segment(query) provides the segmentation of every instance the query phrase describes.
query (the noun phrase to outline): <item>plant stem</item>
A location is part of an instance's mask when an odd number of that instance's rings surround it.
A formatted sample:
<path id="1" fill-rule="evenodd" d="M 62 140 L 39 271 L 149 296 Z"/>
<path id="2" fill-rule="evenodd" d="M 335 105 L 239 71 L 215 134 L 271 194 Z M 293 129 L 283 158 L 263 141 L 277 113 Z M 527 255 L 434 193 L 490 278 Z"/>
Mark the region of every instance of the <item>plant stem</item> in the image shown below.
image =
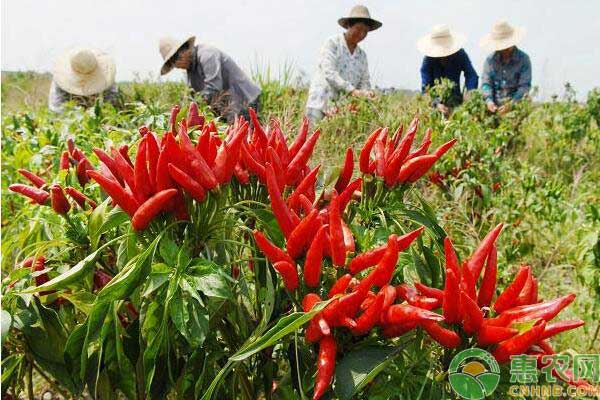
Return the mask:
<path id="1" fill-rule="evenodd" d="M 590 343 L 589 348 L 589 350 L 592 350 L 593 347 L 595 342 L 598 338 L 600 333 L 600 323 L 598 323 L 597 328 L 596 328 L 594 336 Z"/>
<path id="2" fill-rule="evenodd" d="M 33 385 L 33 364 L 31 361 L 29 364 L 27 376 L 28 388 L 28 399 L 30 400 L 34 400 Z"/>

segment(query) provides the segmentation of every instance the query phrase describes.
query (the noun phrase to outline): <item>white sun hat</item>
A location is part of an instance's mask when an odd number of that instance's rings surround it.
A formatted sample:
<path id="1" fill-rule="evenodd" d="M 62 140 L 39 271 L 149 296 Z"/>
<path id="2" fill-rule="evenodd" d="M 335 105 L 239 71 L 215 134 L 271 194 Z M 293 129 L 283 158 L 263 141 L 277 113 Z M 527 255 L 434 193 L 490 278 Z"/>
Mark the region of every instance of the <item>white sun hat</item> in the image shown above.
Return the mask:
<path id="1" fill-rule="evenodd" d="M 483 37 L 480 41 L 480 46 L 490 51 L 497 51 L 509 48 L 519 43 L 525 35 L 525 29 L 521 27 L 513 27 L 505 21 L 498 21 L 493 26 L 491 32 Z"/>
<path id="2" fill-rule="evenodd" d="M 417 42 L 417 47 L 420 52 L 430 57 L 445 57 L 455 53 L 462 48 L 466 41 L 466 37 L 464 34 L 453 31 L 446 25 L 437 25 L 432 28 L 430 33 L 420 38 Z"/>
<path id="3" fill-rule="evenodd" d="M 159 44 L 159 50 L 164 62 L 161 68 L 161 75 L 168 73 L 174 67 L 171 59 L 177 52 L 180 48 L 186 44 L 189 44 L 189 46 L 193 46 L 195 40 L 195 36 L 192 36 L 184 40 L 178 40 L 171 37 L 164 37 L 160 39 Z"/>
<path id="4" fill-rule="evenodd" d="M 369 27 L 369 31 L 372 31 L 378 29 L 382 26 L 381 22 L 371 18 L 369 11 L 367 7 L 363 5 L 355 5 L 351 10 L 347 17 L 343 17 L 338 20 L 338 24 L 344 28 L 348 28 L 348 24 L 354 20 L 361 20 L 365 22 Z"/>
<path id="5" fill-rule="evenodd" d="M 58 87 L 71 94 L 79 96 L 88 96 L 100 93 L 109 88 L 115 83 L 115 64 L 113 59 L 106 53 L 100 50 L 89 47 L 78 46 L 69 49 L 58 58 L 54 66 L 53 73 L 53 78 Z"/>

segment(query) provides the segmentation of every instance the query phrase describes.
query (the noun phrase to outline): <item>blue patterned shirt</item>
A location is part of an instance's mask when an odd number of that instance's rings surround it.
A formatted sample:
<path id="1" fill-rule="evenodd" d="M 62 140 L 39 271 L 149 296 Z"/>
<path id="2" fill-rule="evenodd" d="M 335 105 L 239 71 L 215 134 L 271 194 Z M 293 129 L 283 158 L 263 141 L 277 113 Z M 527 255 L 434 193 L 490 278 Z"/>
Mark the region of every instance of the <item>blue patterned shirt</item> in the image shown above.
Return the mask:
<path id="1" fill-rule="evenodd" d="M 500 52 L 495 52 L 488 56 L 484 64 L 482 80 L 482 89 L 486 102 L 494 102 L 497 106 L 509 100 L 518 101 L 528 94 L 531 87 L 532 72 L 530 59 L 528 55 L 519 49 L 515 47 L 507 64 L 502 63 Z"/>

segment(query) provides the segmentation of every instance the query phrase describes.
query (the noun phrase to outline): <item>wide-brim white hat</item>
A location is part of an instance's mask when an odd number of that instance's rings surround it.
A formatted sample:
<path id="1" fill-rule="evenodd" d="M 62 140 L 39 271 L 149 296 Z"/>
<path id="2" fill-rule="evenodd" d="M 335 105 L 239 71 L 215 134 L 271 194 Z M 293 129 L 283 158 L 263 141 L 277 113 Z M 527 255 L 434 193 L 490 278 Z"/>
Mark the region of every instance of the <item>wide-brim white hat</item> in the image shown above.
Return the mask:
<path id="1" fill-rule="evenodd" d="M 491 32 L 484 36 L 480 41 L 480 46 L 489 51 L 500 51 L 511 47 L 521 42 L 526 33 L 525 29 L 522 27 L 513 27 L 505 21 L 498 21 L 493 26 Z"/>
<path id="2" fill-rule="evenodd" d="M 344 28 L 348 28 L 349 23 L 353 21 L 358 20 L 366 23 L 369 27 L 369 31 L 372 31 L 378 29 L 382 26 L 381 22 L 371 18 L 369 11 L 367 7 L 362 5 L 355 5 L 351 10 L 348 16 L 340 18 L 337 23 Z"/>
<path id="3" fill-rule="evenodd" d="M 171 37 L 164 37 L 160 39 L 159 44 L 159 50 L 163 59 L 163 64 L 161 68 L 161 75 L 168 73 L 174 67 L 173 65 L 172 58 L 182 46 L 189 43 L 189 46 L 193 46 L 195 40 L 195 36 L 192 36 L 184 40 L 178 40 Z"/>
<path id="4" fill-rule="evenodd" d="M 453 31 L 446 25 L 437 25 L 432 28 L 432 31 L 418 40 L 417 45 L 418 50 L 425 55 L 431 57 L 445 57 L 455 53 L 463 47 L 467 40 L 466 35 Z"/>
<path id="5" fill-rule="evenodd" d="M 111 87 L 115 81 L 115 74 L 116 70 L 114 60 L 106 53 L 97 49 L 88 47 L 78 46 L 69 49 L 58 58 L 54 66 L 53 73 L 53 78 L 58 87 L 71 94 L 79 96 L 88 96 L 100 93 Z"/>

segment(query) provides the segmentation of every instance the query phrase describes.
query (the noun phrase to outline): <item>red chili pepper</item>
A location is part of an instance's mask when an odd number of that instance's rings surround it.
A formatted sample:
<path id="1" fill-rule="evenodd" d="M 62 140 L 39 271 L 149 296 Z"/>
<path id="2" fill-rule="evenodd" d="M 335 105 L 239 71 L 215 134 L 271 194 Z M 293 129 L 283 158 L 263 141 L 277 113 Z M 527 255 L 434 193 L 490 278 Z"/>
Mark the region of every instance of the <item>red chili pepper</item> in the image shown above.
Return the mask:
<path id="1" fill-rule="evenodd" d="M 29 257 L 22 261 L 20 268 L 33 268 L 33 272 L 37 272 L 41 271 L 45 269 L 45 264 L 46 260 L 44 256 L 40 256 L 36 257 Z M 46 272 L 42 274 L 38 275 L 34 278 L 35 280 L 36 286 L 40 286 L 50 280 Z M 50 292 L 41 292 L 47 294 Z"/>
<path id="2" fill-rule="evenodd" d="M 461 278 L 461 271 L 459 266 L 459 262 L 452 241 L 447 235 L 444 240 L 444 250 L 445 256 L 446 268 L 452 270 L 454 274 L 459 282 Z"/>
<path id="3" fill-rule="evenodd" d="M 469 296 L 465 291 L 461 291 L 460 298 L 460 312 L 462 320 L 462 325 L 464 330 L 467 334 L 471 335 L 478 331 L 482 324 L 484 319 L 483 313 L 479 307 L 474 299 Z"/>
<path id="4" fill-rule="evenodd" d="M 234 174 L 237 180 L 240 184 L 245 185 L 249 183 L 250 181 L 249 174 L 247 170 L 238 162 L 234 168 Z"/>
<path id="5" fill-rule="evenodd" d="M 172 132 L 174 136 L 175 135 L 177 134 L 176 125 L 177 127 L 177 116 L 180 111 L 180 106 L 178 105 L 174 105 L 171 110 L 170 123 L 170 132 Z"/>
<path id="6" fill-rule="evenodd" d="M 514 305 L 524 305 L 531 304 L 530 299 L 532 296 L 532 292 L 534 289 L 534 279 L 530 269 L 530 273 L 527 278 L 526 282 L 517 299 Z"/>
<path id="7" fill-rule="evenodd" d="M 408 302 L 414 302 L 418 295 L 418 291 L 413 287 L 405 283 L 401 284 L 396 287 L 397 295 L 399 297 L 404 300 Z"/>
<path id="8" fill-rule="evenodd" d="M 320 227 L 320 224 L 317 218 L 318 216 L 318 210 L 315 209 L 305 217 L 302 220 L 294 229 L 290 234 L 286 242 L 287 253 L 293 258 L 301 256 L 304 250 L 316 233 Z"/>
<path id="9" fill-rule="evenodd" d="M 526 352 L 528 348 L 539 340 L 545 329 L 546 323 L 545 321 L 541 321 L 525 332 L 504 341 L 500 342 L 492 354 L 500 364 L 509 361 L 511 355 L 522 354 Z"/>
<path id="10" fill-rule="evenodd" d="M 397 291 L 395 287 L 391 285 L 387 285 L 381 288 L 379 293 L 383 293 L 384 297 L 382 312 L 386 312 L 388 308 L 392 305 L 395 300 L 397 296 Z"/>
<path id="11" fill-rule="evenodd" d="M 350 228 L 342 219 L 342 228 L 343 232 L 344 242 L 345 249 L 347 253 L 354 253 L 355 251 L 355 244 L 354 237 Z"/>
<path id="12" fill-rule="evenodd" d="M 440 344 L 446 348 L 452 349 L 458 347 L 461 343 L 461 338 L 456 332 L 442 327 L 437 323 L 433 321 L 423 321 L 421 325 L 431 337 L 433 339 Z"/>
<path id="13" fill-rule="evenodd" d="M 115 167 L 116 167 L 119 174 L 123 179 L 129 187 L 131 191 L 135 194 L 135 176 L 133 168 L 122 155 L 118 150 L 112 149 L 111 153 L 113 158 Z"/>
<path id="14" fill-rule="evenodd" d="M 348 266 L 350 273 L 355 274 L 374 265 L 376 265 L 386 251 L 387 245 L 383 245 L 363 253 L 359 254 L 351 260 Z M 417 229 L 399 237 L 397 237 L 397 246 L 399 252 L 403 251 L 422 233 L 425 228 L 421 227 Z"/>
<path id="15" fill-rule="evenodd" d="M 379 136 L 383 129 L 384 128 L 376 128 L 367 139 L 360 153 L 359 158 L 359 167 L 360 171 L 364 174 L 368 174 L 370 173 L 369 169 L 370 155 L 376 140 Z"/>
<path id="16" fill-rule="evenodd" d="M 266 163 L 266 169 L 267 187 L 271 203 L 271 208 L 281 230 L 286 238 L 288 238 L 294 228 L 290 211 L 282 197 L 277 181 L 273 167 L 270 163 Z"/>
<path id="17" fill-rule="evenodd" d="M 286 261 L 290 263 L 290 264 L 294 264 L 294 261 L 286 252 L 275 245 L 265 237 L 263 233 L 257 230 L 253 231 L 254 238 L 258 247 L 269 261 L 273 264 L 280 261 Z"/>
<path id="18" fill-rule="evenodd" d="M 202 202 L 206 195 L 204 188 L 190 176 L 186 173 L 174 165 L 170 163 L 168 166 L 170 175 L 173 180 L 182 188 L 194 199 L 198 202 Z"/>
<path id="19" fill-rule="evenodd" d="M 441 301 L 444 299 L 444 291 L 439 289 L 427 286 L 419 282 L 415 282 L 415 286 L 418 291 L 422 294 L 427 297 L 434 298 Z"/>
<path id="20" fill-rule="evenodd" d="M 72 154 L 74 153 L 76 148 L 74 142 L 73 138 L 72 137 L 68 137 L 70 138 L 67 138 L 67 148 L 70 155 L 74 155 Z"/>
<path id="21" fill-rule="evenodd" d="M 297 288 L 299 283 L 297 270 L 295 265 L 290 263 L 286 261 L 280 261 L 273 264 L 274 269 L 281 275 L 285 286 L 288 291 L 293 292 Z"/>
<path id="22" fill-rule="evenodd" d="M 150 180 L 147 167 L 147 139 L 143 138 L 141 141 L 137 150 L 134 172 L 134 181 L 135 189 L 138 195 L 137 197 L 143 201 L 151 197 L 154 192 L 154 188 Z"/>
<path id="23" fill-rule="evenodd" d="M 427 154 L 428 149 L 432 142 L 431 139 L 432 133 L 432 129 L 430 128 L 429 127 L 426 131 L 421 143 L 419 147 L 415 151 L 411 153 L 407 156 L 406 160 L 408 160 L 415 157 Z"/>
<path id="24" fill-rule="evenodd" d="M 413 306 L 406 304 L 395 304 L 390 307 L 386 315 L 386 324 L 401 324 L 411 322 L 416 322 L 420 323 L 428 320 L 431 321 L 442 321 L 443 317 L 436 313 Z"/>
<path id="25" fill-rule="evenodd" d="M 300 195 L 308 193 L 310 189 L 314 187 L 316 180 L 320 167 L 318 164 L 312 171 L 303 178 L 296 188 L 289 197 L 287 201 L 288 205 L 292 208 L 297 208 Z"/>
<path id="26" fill-rule="evenodd" d="M 352 329 L 356 328 L 356 322 L 350 317 L 355 315 L 360 310 L 360 306 L 367 296 L 368 292 L 368 289 L 365 290 L 360 288 L 358 290 L 344 295 L 328 304 L 323 311 L 323 316 L 331 327 L 342 326 Z"/>
<path id="27" fill-rule="evenodd" d="M 450 149 L 457 141 L 457 139 L 453 139 L 449 141 L 440 146 L 439 148 L 435 150 L 434 154 L 438 159 Z"/>
<path id="28" fill-rule="evenodd" d="M 139 231 L 145 229 L 160 212 L 166 209 L 166 207 L 171 199 L 178 193 L 177 189 L 167 189 L 157 193 L 143 203 L 135 213 L 132 219 L 132 225 L 135 230 Z"/>
<path id="29" fill-rule="evenodd" d="M 384 296 L 381 292 L 375 299 L 373 303 L 356 319 L 356 327 L 352 330 L 352 334 L 359 336 L 367 334 L 371 330 L 375 324 L 379 322 L 381 312 L 382 312 L 384 301 Z"/>
<path id="30" fill-rule="evenodd" d="M 146 137 L 146 159 L 148 167 L 148 177 L 152 188 L 156 191 L 156 183 L 157 169 L 160 153 L 160 149 L 156 137 L 152 132 Z"/>
<path id="31" fill-rule="evenodd" d="M 259 180 L 264 183 L 266 182 L 266 178 L 265 167 L 256 160 L 249 151 L 248 146 L 245 141 L 242 144 L 241 153 L 244 163 L 248 170 L 258 177 Z"/>
<path id="32" fill-rule="evenodd" d="M 22 195 L 29 198 L 34 202 L 40 205 L 45 205 L 49 197 L 49 193 L 44 190 L 35 187 L 22 184 L 12 184 L 7 188 L 11 191 Z"/>
<path id="33" fill-rule="evenodd" d="M 487 257 L 487 261 L 478 296 L 478 305 L 481 307 L 488 307 L 491 303 L 496 288 L 497 274 L 497 252 L 496 247 L 497 246 L 493 245 Z"/>
<path id="34" fill-rule="evenodd" d="M 42 178 L 40 177 L 36 174 L 25 169 L 18 169 L 18 173 L 19 173 L 32 183 L 32 184 L 38 188 L 41 188 L 46 185 L 46 181 Z"/>
<path id="35" fill-rule="evenodd" d="M 547 324 L 539 340 L 547 339 L 565 331 L 575 329 L 584 325 L 585 324 L 584 320 L 576 319 L 574 320 L 567 320 L 554 323 L 551 324 Z"/>
<path id="36" fill-rule="evenodd" d="M 285 187 L 285 177 L 284 168 L 280 158 L 273 147 L 267 147 L 267 157 L 269 161 L 273 167 L 279 188 L 280 191 L 283 191 Z"/>
<path id="37" fill-rule="evenodd" d="M 308 215 L 314 209 L 312 202 L 303 194 L 302 193 L 299 197 L 298 201 L 300 209 L 296 208 L 295 209 L 295 210 L 300 211 L 304 215 Z"/>
<path id="38" fill-rule="evenodd" d="M 326 321 L 322 316 L 321 313 L 317 313 L 311 320 L 305 331 L 305 337 L 308 342 L 313 343 L 317 342 L 324 336 L 330 335 L 331 331 Z M 307 293 L 302 302 L 303 312 L 309 312 L 317 303 L 322 301 L 319 295 L 312 293 Z"/>
<path id="39" fill-rule="evenodd" d="M 78 162 L 83 158 L 85 157 L 84 153 L 78 148 L 75 148 L 72 154 L 71 155 L 73 159 L 77 162 Z"/>
<path id="40" fill-rule="evenodd" d="M 335 339 L 331 336 L 324 336 L 319 343 L 319 352 L 317 364 L 317 375 L 314 389 L 313 400 L 319 400 L 328 389 L 330 386 L 334 375 L 336 354 L 337 348 Z"/>
<path id="41" fill-rule="evenodd" d="M 258 140 L 262 147 L 266 147 L 268 140 L 267 136 L 264 131 L 258 119 L 258 117 L 255 110 L 254 109 L 250 107 L 248 110 L 249 114 L 254 130 L 254 134 L 257 136 Z"/>
<path id="42" fill-rule="evenodd" d="M 81 186 L 85 186 L 89 181 L 89 177 L 87 175 L 87 171 L 92 170 L 94 170 L 93 166 L 87 158 L 83 157 L 79 161 L 77 165 L 76 172 L 78 180 Z"/>
<path id="43" fill-rule="evenodd" d="M 233 175 L 234 169 L 239 159 L 242 142 L 248 131 L 248 123 L 244 123 L 233 133 L 230 141 L 222 144 L 216 156 L 214 163 L 213 171 L 218 183 L 222 184 L 230 181 Z"/>
<path id="44" fill-rule="evenodd" d="M 527 280 L 530 273 L 530 266 L 522 266 L 516 276 L 512 283 L 499 295 L 494 304 L 493 308 L 497 313 L 501 313 L 506 310 L 510 308 L 515 304 L 519 294 L 523 288 Z"/>
<path id="45" fill-rule="evenodd" d="M 54 211 L 58 214 L 63 215 L 67 213 L 70 209 L 70 205 L 64 194 L 62 189 L 58 184 L 53 184 L 50 189 L 51 205 Z"/>
<path id="46" fill-rule="evenodd" d="M 414 174 L 422 171 L 421 175 L 425 173 L 437 159 L 435 155 L 425 155 L 423 156 L 419 156 L 407 161 L 401 168 L 396 179 L 396 183 L 402 184 L 406 182 L 412 182 L 413 176 L 417 176 Z"/>
<path id="47" fill-rule="evenodd" d="M 500 223 L 486 235 L 472 255 L 467 262 L 466 266 L 471 272 L 472 276 L 476 279 L 478 279 L 484 264 L 485 259 L 487 258 L 490 252 L 503 228 L 503 224 Z"/>
<path id="48" fill-rule="evenodd" d="M 342 214 L 344 212 L 348 204 L 352 199 L 354 194 L 362 185 L 362 178 L 359 177 L 353 181 L 348 184 L 344 191 L 339 194 L 338 199 L 339 209 Z"/>
<path id="49" fill-rule="evenodd" d="M 123 187 L 116 181 L 108 178 L 96 171 L 88 171 L 88 176 L 96 181 L 102 188 L 113 200 L 119 206 L 131 217 L 133 217 L 139 207 L 139 203 L 137 201 L 131 194 L 127 193 Z"/>
<path id="50" fill-rule="evenodd" d="M 317 129 L 306 141 L 299 150 L 298 152 L 292 159 L 288 165 L 286 172 L 286 184 L 290 186 L 294 185 L 297 181 L 302 170 L 306 164 L 308 160 L 312 154 L 316 143 L 321 133 L 320 130 Z"/>
<path id="51" fill-rule="evenodd" d="M 376 175 L 383 178 L 385 170 L 386 163 L 385 156 L 385 146 L 384 142 L 381 138 L 377 138 L 379 139 L 375 142 L 374 149 L 375 164 L 376 170 L 375 168 Z"/>
<path id="52" fill-rule="evenodd" d="M 70 196 L 82 209 L 85 209 L 85 204 L 87 202 L 93 210 L 95 207 L 96 209 L 97 203 L 81 192 L 74 188 L 70 187 L 65 187 L 65 191 L 69 197 Z"/>
<path id="53" fill-rule="evenodd" d="M 337 193 L 333 190 L 332 196 L 329 207 L 329 233 L 331 244 L 331 251 L 332 261 L 335 266 L 345 266 L 346 250 L 344 242 L 344 237 L 342 225 L 342 221 L 340 213 Z"/>
<path id="54" fill-rule="evenodd" d="M 306 141 L 307 136 L 309 127 L 309 121 L 307 117 L 304 117 L 298 133 L 295 138 L 293 142 L 289 148 L 289 154 L 291 158 L 295 157 L 295 156 Z"/>
<path id="55" fill-rule="evenodd" d="M 200 129 L 203 127 L 205 120 L 203 116 L 199 115 L 198 106 L 196 102 L 191 102 L 188 110 L 187 121 L 187 125 L 190 127 L 197 127 Z"/>
<path id="56" fill-rule="evenodd" d="M 347 187 L 349 183 L 353 173 L 354 163 L 354 159 L 352 149 L 353 148 L 349 147 L 346 152 L 344 163 L 339 175 L 338 179 L 335 184 L 335 188 L 340 194 Z"/>
<path id="57" fill-rule="evenodd" d="M 408 301 L 409 304 L 426 310 L 431 310 L 442 307 L 442 300 L 440 300 L 435 298 L 418 295 L 412 299 Z"/>
<path id="58" fill-rule="evenodd" d="M 460 283 L 460 287 L 465 293 L 465 294 L 475 301 L 477 300 L 476 284 L 476 280 L 472 276 L 470 271 L 463 265 Z"/>
<path id="59" fill-rule="evenodd" d="M 328 226 L 322 226 L 318 231 L 311 244 L 307 252 L 304 265 L 304 271 L 303 275 L 305 284 L 310 287 L 314 287 L 318 286 L 320 280 L 322 259 L 323 257 L 323 245 Z"/>
<path id="60" fill-rule="evenodd" d="M 520 332 L 516 329 L 495 326 L 483 324 L 477 332 L 477 341 L 478 345 L 483 347 L 497 344 L 500 342 L 511 338 Z"/>
<path id="61" fill-rule="evenodd" d="M 70 161 L 69 154 L 66 150 L 61 153 L 59 165 L 60 170 L 68 170 L 70 167 Z"/>
<path id="62" fill-rule="evenodd" d="M 450 324 L 456 323 L 460 321 L 460 294 L 459 283 L 452 269 L 447 268 L 446 273 L 444 293 L 444 298 L 442 306 L 442 313 L 446 322 Z"/>
<path id="63" fill-rule="evenodd" d="M 336 295 L 345 293 L 352 279 L 352 275 L 348 274 L 345 274 L 337 280 L 331 288 L 328 293 L 328 298 L 332 298 Z"/>
<path id="64" fill-rule="evenodd" d="M 129 146 L 126 144 L 124 144 L 120 146 L 118 150 L 121 155 L 126 162 L 133 168 L 133 163 L 129 156 L 128 152 L 129 150 Z"/>
<path id="65" fill-rule="evenodd" d="M 123 185 L 123 179 L 118 171 L 115 161 L 106 153 L 102 150 L 98 148 L 94 148 L 93 151 L 101 162 L 105 165 L 119 183 L 121 185 Z"/>
<path id="66" fill-rule="evenodd" d="M 543 319 L 547 321 L 551 320 L 570 304 L 573 302 L 576 296 L 574 293 L 572 293 L 553 300 L 535 304 L 516 307 L 508 310 L 501 314 L 501 317 L 508 318 L 513 322 L 522 322 L 531 321 L 537 319 Z"/>

